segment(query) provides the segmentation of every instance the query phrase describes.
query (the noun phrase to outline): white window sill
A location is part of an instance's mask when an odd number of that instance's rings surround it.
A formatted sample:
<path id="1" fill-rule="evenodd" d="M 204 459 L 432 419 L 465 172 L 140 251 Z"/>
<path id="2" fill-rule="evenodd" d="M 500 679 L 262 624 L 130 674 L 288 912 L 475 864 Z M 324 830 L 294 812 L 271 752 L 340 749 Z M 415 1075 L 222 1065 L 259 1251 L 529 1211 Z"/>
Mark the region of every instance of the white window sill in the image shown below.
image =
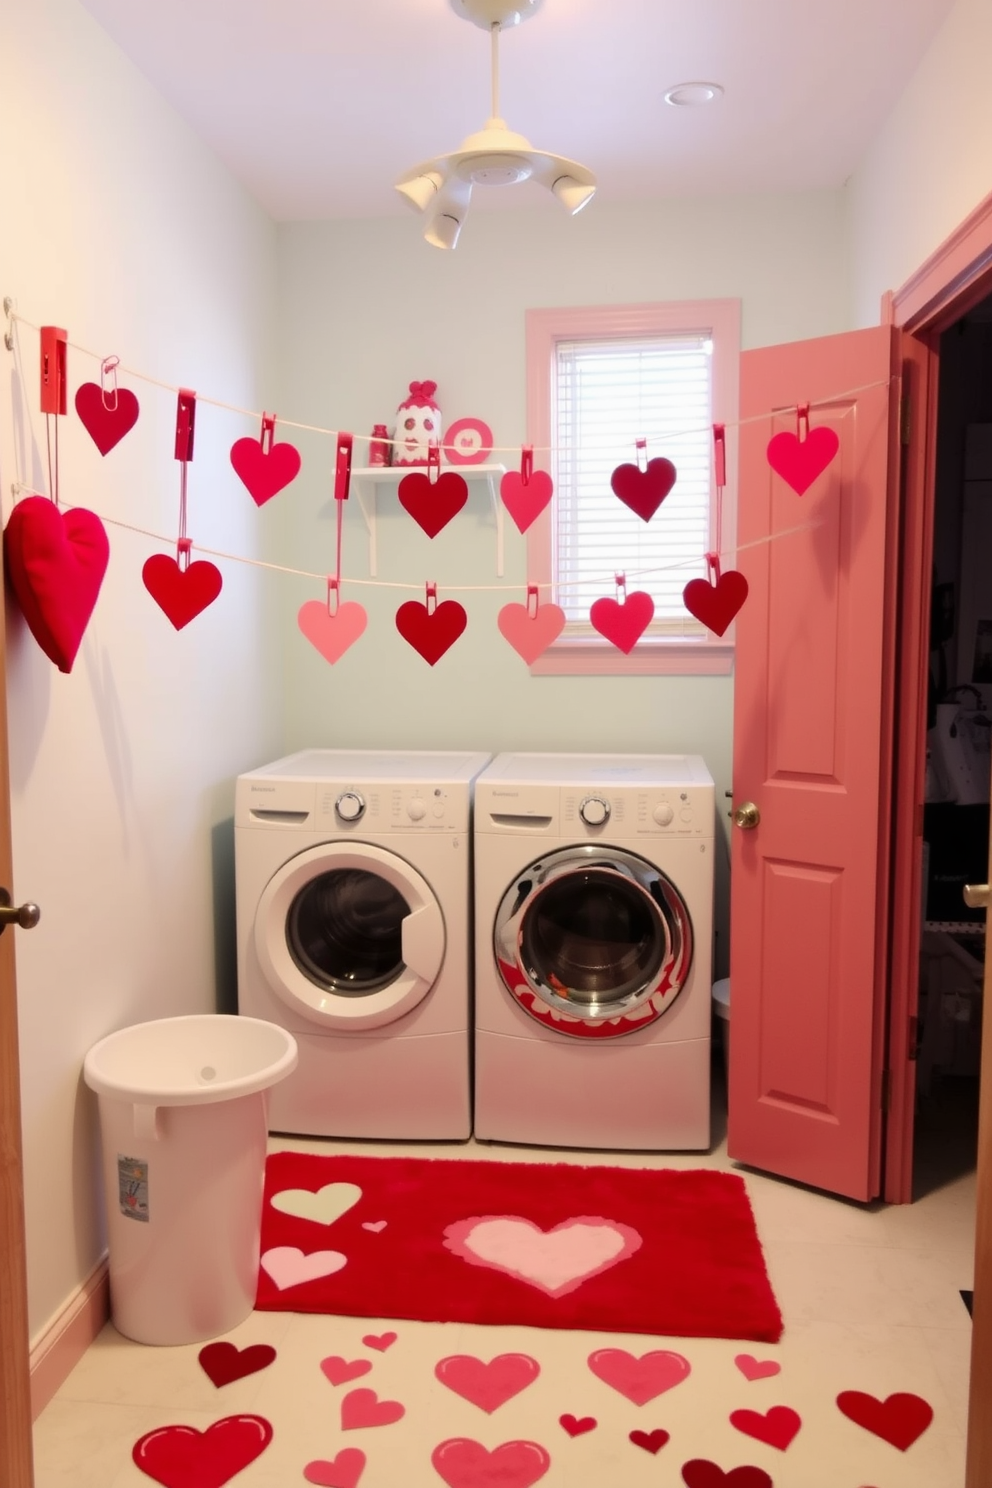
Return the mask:
<path id="1" fill-rule="evenodd" d="M 530 666 L 532 676 L 573 675 L 731 675 L 733 668 L 734 646 L 732 641 L 703 639 L 664 639 L 641 641 L 628 656 L 607 641 L 582 637 L 559 639 Z"/>

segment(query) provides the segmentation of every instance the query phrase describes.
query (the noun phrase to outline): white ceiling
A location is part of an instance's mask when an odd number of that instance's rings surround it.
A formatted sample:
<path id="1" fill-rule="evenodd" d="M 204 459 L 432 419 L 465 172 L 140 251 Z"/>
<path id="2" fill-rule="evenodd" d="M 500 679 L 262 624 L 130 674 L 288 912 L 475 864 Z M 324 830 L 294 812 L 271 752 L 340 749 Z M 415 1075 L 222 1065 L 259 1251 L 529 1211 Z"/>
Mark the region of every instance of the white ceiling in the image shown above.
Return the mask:
<path id="1" fill-rule="evenodd" d="M 852 174 L 955 0 L 545 0 L 537 14 L 500 37 L 500 104 L 506 122 L 538 148 L 580 161 L 597 173 L 599 202 L 708 193 L 836 189 Z M 273 217 L 281 220 L 346 218 L 410 212 L 392 187 L 397 176 L 423 160 L 454 150 L 490 113 L 490 42 L 486 32 L 455 15 L 449 0 L 82 0 L 84 6 Z M 538 186 L 476 189 L 473 211 L 543 203 L 550 212 L 562 210 Z M 723 84 L 725 97 L 706 108 L 676 108 L 664 103 L 664 92 L 678 82 L 703 79 Z"/>

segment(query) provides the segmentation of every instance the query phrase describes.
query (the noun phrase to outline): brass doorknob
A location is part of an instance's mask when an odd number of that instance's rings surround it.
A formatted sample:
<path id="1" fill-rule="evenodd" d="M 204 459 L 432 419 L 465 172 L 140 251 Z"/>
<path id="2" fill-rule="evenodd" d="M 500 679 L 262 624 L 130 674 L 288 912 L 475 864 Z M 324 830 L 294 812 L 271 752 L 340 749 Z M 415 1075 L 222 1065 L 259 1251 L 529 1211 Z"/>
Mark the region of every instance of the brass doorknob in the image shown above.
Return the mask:
<path id="1" fill-rule="evenodd" d="M 11 897 L 8 891 L 0 886 L 0 935 L 8 924 L 13 924 L 25 929 L 35 928 L 40 919 L 40 909 L 35 903 L 27 902 L 17 907 L 12 906 Z"/>
<path id="2" fill-rule="evenodd" d="M 760 811 L 756 804 L 748 801 L 740 804 L 734 812 L 734 824 L 743 830 L 749 830 L 755 828 L 760 823 Z"/>
<path id="3" fill-rule="evenodd" d="M 970 908 L 984 908 L 988 906 L 990 901 L 990 887 L 988 883 L 975 885 L 967 884 L 963 886 L 963 897 L 966 905 Z"/>

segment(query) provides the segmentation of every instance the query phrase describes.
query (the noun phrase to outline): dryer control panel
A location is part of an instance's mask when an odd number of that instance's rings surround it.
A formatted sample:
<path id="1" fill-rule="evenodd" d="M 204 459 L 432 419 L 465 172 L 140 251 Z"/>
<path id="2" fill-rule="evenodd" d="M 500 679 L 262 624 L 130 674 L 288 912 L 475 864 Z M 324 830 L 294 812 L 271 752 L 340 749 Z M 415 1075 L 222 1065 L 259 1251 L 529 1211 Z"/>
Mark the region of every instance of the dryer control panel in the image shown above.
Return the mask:
<path id="1" fill-rule="evenodd" d="M 475 833 L 501 832 L 591 841 L 643 837 L 677 837 L 712 838 L 715 831 L 715 793 L 712 785 L 690 784 L 631 786 L 589 779 L 588 784 L 551 787 L 545 784 L 513 783 L 502 780 L 490 784 L 483 776 L 476 788 Z"/>

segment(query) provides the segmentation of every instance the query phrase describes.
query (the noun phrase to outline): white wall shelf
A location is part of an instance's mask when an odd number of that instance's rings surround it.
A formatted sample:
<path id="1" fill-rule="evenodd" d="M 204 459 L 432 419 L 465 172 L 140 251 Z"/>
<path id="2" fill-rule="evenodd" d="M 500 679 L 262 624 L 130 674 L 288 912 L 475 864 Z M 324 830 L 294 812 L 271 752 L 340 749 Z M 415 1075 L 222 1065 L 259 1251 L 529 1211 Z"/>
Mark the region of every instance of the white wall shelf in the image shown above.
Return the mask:
<path id="1" fill-rule="evenodd" d="M 377 503 L 379 486 L 390 486 L 396 489 L 403 477 L 419 470 L 426 474 L 428 466 L 371 466 L 351 468 L 351 484 L 359 503 L 369 536 L 369 571 L 371 577 L 377 577 Z M 497 545 L 496 572 L 498 577 L 504 577 L 504 513 L 499 497 L 499 482 L 507 467 L 501 464 L 443 465 L 440 472 L 453 471 L 470 482 L 478 478 L 486 480 L 495 520 Z"/>

